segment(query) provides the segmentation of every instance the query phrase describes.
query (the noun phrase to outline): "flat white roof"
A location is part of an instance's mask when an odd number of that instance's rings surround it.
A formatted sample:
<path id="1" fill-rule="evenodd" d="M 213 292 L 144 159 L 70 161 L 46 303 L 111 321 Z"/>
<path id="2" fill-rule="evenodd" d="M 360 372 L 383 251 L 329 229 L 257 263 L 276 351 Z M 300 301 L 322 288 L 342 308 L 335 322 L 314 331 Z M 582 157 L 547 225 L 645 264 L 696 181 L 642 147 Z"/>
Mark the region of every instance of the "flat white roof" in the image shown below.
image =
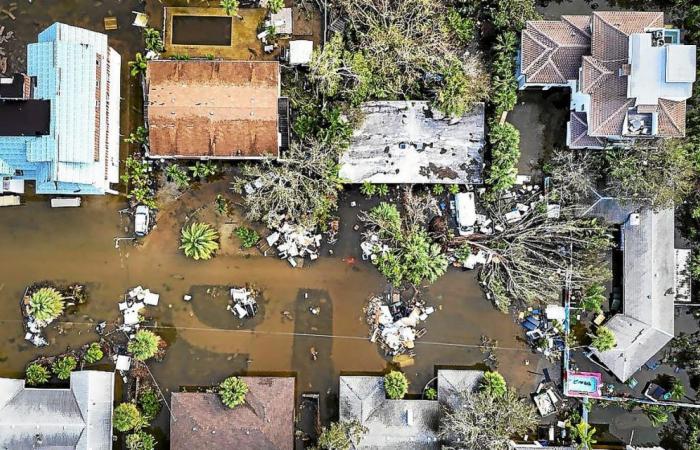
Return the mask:
<path id="1" fill-rule="evenodd" d="M 693 83 L 696 79 L 696 45 L 668 45 L 665 47 L 667 53 L 666 76 L 666 82 L 670 82 Z"/>

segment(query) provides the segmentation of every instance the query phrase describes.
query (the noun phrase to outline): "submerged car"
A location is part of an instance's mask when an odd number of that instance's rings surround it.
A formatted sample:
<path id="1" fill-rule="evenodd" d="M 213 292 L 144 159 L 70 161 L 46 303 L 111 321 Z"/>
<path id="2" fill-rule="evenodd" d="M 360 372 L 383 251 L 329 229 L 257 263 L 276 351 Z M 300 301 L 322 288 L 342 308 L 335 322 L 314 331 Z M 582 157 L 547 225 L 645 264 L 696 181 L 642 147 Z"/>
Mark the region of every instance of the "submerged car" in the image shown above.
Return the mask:
<path id="1" fill-rule="evenodd" d="M 135 223 L 134 228 L 136 236 L 143 236 L 147 235 L 149 231 L 150 219 L 150 211 L 148 207 L 144 205 L 140 205 L 136 207 L 135 216 Z"/>

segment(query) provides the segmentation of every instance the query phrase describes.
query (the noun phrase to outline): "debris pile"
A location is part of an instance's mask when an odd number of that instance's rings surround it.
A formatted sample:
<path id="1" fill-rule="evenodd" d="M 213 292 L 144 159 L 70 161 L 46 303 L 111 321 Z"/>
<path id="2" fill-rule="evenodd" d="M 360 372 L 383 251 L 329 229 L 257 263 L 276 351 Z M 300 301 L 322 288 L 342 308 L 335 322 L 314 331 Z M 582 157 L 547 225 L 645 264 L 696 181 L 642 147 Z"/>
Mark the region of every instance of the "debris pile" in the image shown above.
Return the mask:
<path id="1" fill-rule="evenodd" d="M 531 347 L 542 354 L 550 360 L 559 359 L 565 347 L 563 332 L 563 323 L 565 319 L 565 312 L 563 306 L 553 305 L 547 305 L 545 311 L 529 308 L 527 312 L 520 313 L 521 325 L 526 331 L 527 340 Z"/>
<path id="2" fill-rule="evenodd" d="M 362 259 L 366 261 L 367 260 L 374 262 L 380 257 L 391 251 L 391 248 L 385 243 L 381 241 L 378 234 L 374 233 L 368 233 L 363 235 L 364 239 L 361 243 L 360 246 L 362 250 Z"/>
<path id="3" fill-rule="evenodd" d="M 314 231 L 297 224 L 286 221 L 282 221 L 279 226 L 274 228 L 272 233 L 264 239 L 269 247 L 276 247 L 280 259 L 286 259 L 292 267 L 303 267 L 304 258 L 308 256 L 310 260 L 315 260 L 318 258 L 321 244 L 322 234 L 314 234 Z"/>
<path id="4" fill-rule="evenodd" d="M 230 300 L 227 309 L 240 319 L 243 319 L 247 317 L 254 317 L 258 311 L 257 299 L 256 301 L 257 294 L 254 290 L 245 288 L 230 288 Z"/>
<path id="5" fill-rule="evenodd" d="M 140 311 L 144 309 L 146 305 L 151 306 L 157 306 L 159 302 L 159 294 L 154 293 L 140 286 L 138 286 L 126 292 L 125 301 L 118 303 L 119 310 L 122 314 L 124 323 L 119 329 L 128 333 L 134 329 L 138 329 L 142 319 Z"/>
<path id="6" fill-rule="evenodd" d="M 374 342 L 379 341 L 380 346 L 388 356 L 393 356 L 404 354 L 415 356 L 414 348 L 415 340 L 423 336 L 428 331 L 424 328 L 417 329 L 420 322 L 424 321 L 434 312 L 434 308 L 426 305 L 420 301 L 416 301 L 412 306 L 402 302 L 399 293 L 391 293 L 383 296 L 375 296 L 370 299 L 366 311 L 366 319 L 370 329 L 370 340 Z"/>
<path id="7" fill-rule="evenodd" d="M 31 312 L 30 302 L 33 294 L 42 287 L 48 287 L 43 284 L 41 285 L 35 285 L 26 289 L 21 302 L 21 309 L 24 322 L 25 335 L 25 339 L 37 347 L 49 346 L 49 343 L 44 335 L 44 329 L 56 319 L 40 320 L 33 316 Z M 60 292 L 64 308 L 73 306 L 84 303 L 87 299 L 87 294 L 83 285 L 75 284 L 65 289 L 54 288 Z M 63 333 L 59 326 L 59 334 Z"/>

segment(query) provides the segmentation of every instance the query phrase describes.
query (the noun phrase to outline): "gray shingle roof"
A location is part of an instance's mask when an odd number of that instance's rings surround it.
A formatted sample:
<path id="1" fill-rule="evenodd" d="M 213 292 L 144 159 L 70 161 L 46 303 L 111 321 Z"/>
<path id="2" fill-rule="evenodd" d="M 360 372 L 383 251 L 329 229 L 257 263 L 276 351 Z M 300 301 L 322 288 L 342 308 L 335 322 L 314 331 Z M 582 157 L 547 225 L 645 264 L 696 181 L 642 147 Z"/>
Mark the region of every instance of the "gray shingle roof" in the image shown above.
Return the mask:
<path id="1" fill-rule="evenodd" d="M 483 103 L 478 103 L 458 121 L 452 121 L 441 116 L 439 112 L 429 108 L 428 101 L 377 101 L 364 103 L 362 107 L 363 122 L 353 135 L 350 146 L 341 157 L 340 177 L 351 183 L 369 182 L 374 183 L 480 184 L 482 180 L 485 117 Z"/>
<path id="2" fill-rule="evenodd" d="M 114 377 L 112 372 L 88 371 L 71 373 L 70 389 L 47 389 L 25 388 L 24 380 L 0 379 L 0 448 L 18 450 L 35 449 L 39 440 L 43 448 L 62 448 L 84 450 L 107 450 L 112 448 L 112 412 Z"/>
<path id="3" fill-rule="evenodd" d="M 390 400 L 385 396 L 383 376 L 341 376 L 339 399 L 341 421 L 359 420 L 368 430 L 355 449 L 393 449 L 402 450 L 418 448 L 423 449 L 441 449 L 437 435 L 439 424 L 441 406 L 450 406 L 455 404 L 461 391 L 475 389 L 484 372 L 468 370 L 438 370 L 438 401 L 418 400 Z"/>
<path id="4" fill-rule="evenodd" d="M 615 315 L 606 325 L 617 336 L 617 346 L 613 349 L 603 352 L 595 351 L 596 356 L 621 380 L 625 381 L 670 341 L 674 336 L 674 278 L 675 264 L 674 241 L 674 214 L 673 208 L 655 212 L 646 208 L 639 213 L 639 223 L 635 225 L 631 219 L 622 225 L 623 252 L 623 313 Z"/>

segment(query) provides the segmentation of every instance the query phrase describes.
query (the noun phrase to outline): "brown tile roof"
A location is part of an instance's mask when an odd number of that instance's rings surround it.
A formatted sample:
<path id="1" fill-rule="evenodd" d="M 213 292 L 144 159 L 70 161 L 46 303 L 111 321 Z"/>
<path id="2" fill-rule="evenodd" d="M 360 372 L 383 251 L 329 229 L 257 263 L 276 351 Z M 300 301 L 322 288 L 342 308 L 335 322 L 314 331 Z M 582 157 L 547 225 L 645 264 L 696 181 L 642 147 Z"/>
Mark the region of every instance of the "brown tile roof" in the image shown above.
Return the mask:
<path id="1" fill-rule="evenodd" d="M 592 25 L 592 37 L 591 52 L 593 57 L 602 61 L 613 61 L 622 60 L 627 61 L 628 55 L 628 38 L 630 34 L 644 32 L 646 28 L 652 27 L 659 28 L 664 26 L 663 19 L 663 12 L 614 11 L 593 12 Z"/>
<path id="2" fill-rule="evenodd" d="M 192 61 L 158 60 L 149 62 L 147 71 L 149 142 L 151 157 L 172 157 L 191 158 L 206 157 L 217 158 L 252 157 L 278 154 L 277 105 L 279 94 L 280 72 L 278 62 L 246 61 Z"/>
<path id="3" fill-rule="evenodd" d="M 563 16 L 561 21 L 530 21 L 522 34 L 522 51 L 521 70 L 529 83 L 552 83 L 563 84 L 568 80 L 578 78 L 578 71 L 581 64 L 581 57 L 589 51 L 590 43 L 590 35 L 588 31 L 588 24 L 591 18 L 587 16 Z"/>
<path id="4" fill-rule="evenodd" d="M 603 147 L 604 143 L 602 139 L 596 138 L 588 135 L 588 127 L 585 113 L 572 111 L 570 117 L 570 143 L 569 148 L 596 148 Z"/>
<path id="5" fill-rule="evenodd" d="M 293 377 L 241 377 L 249 386 L 245 404 L 231 410 L 222 404 L 217 394 L 211 393 L 171 393 L 170 449 L 175 450 L 216 449 L 293 450 L 294 441 L 294 399 L 295 389 Z"/>
<path id="6" fill-rule="evenodd" d="M 683 137 L 685 133 L 686 105 L 686 101 L 675 101 L 664 99 L 659 99 L 658 134 L 663 137 Z"/>

